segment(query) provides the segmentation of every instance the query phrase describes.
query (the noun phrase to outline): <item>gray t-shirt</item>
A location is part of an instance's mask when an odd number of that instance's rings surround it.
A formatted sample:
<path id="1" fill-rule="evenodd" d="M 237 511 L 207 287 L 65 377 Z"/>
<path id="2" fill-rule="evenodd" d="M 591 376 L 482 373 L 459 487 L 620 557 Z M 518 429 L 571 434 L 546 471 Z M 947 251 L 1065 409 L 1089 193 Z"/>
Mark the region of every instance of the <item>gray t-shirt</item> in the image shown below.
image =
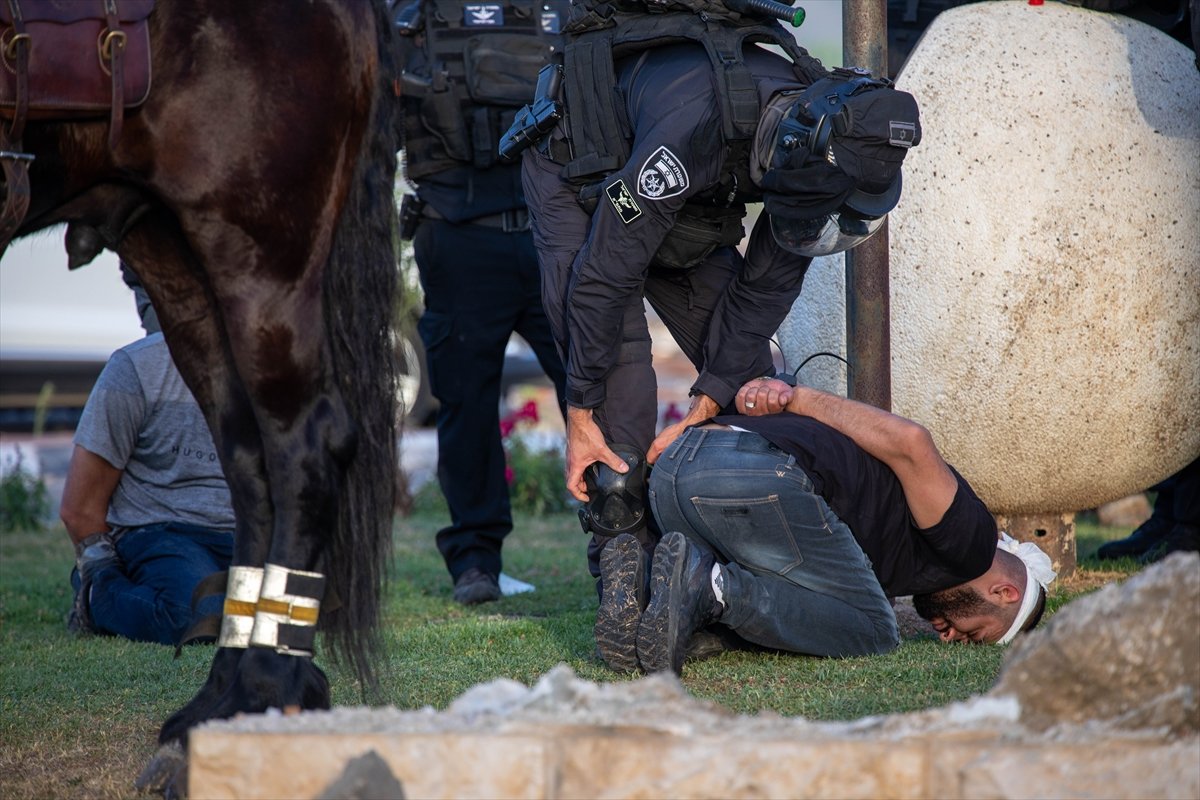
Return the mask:
<path id="1" fill-rule="evenodd" d="M 123 473 L 110 503 L 106 521 L 115 528 L 134 527 L 166 522 L 180 522 L 209 528 L 231 530 L 235 527 L 229 491 L 207 423 L 172 361 L 161 333 L 150 335 L 115 352 L 102 371 L 84 409 L 73 443 L 99 456 Z"/>

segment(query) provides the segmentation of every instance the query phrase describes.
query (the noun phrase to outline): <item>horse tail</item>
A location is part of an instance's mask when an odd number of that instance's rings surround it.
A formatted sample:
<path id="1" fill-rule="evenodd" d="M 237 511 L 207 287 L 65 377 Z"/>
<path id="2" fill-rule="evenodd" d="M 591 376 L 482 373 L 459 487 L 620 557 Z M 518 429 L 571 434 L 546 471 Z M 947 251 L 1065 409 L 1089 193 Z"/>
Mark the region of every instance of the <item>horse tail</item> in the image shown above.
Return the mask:
<path id="1" fill-rule="evenodd" d="M 358 157 L 352 187 L 343 206 L 324 277 L 323 294 L 326 331 L 337 386 L 356 424 L 357 446 L 339 495 L 337 524 L 327 552 L 326 567 L 332 593 L 341 604 L 320 615 L 331 654 L 354 669 L 365 687 L 376 684 L 373 666 L 381 650 L 379 619 L 387 566 L 390 562 L 397 467 L 394 346 L 391 333 L 397 286 L 394 181 L 398 148 L 394 118 L 396 104 L 391 88 L 396 69 L 391 30 L 380 2 L 373 0 L 379 66 L 368 129 Z"/>

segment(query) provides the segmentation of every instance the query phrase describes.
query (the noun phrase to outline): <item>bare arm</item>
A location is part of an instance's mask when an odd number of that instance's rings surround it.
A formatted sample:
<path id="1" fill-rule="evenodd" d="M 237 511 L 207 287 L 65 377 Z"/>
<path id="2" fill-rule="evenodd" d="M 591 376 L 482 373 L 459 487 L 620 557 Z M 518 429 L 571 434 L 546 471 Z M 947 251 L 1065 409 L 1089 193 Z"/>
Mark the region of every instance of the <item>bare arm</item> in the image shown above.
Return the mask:
<path id="1" fill-rule="evenodd" d="M 656 462 L 658 458 L 665 450 L 687 427 L 705 422 L 713 417 L 720 411 L 720 407 L 715 400 L 702 393 L 693 396 L 689 408 L 688 414 L 681 420 L 667 427 L 654 440 L 647 454 L 647 462 L 652 464 Z"/>
<path id="2" fill-rule="evenodd" d="M 64 487 L 60 516 L 74 544 L 78 544 L 89 535 L 109 529 L 106 516 L 111 498 L 122 475 L 122 471 L 114 467 L 101 457 L 77 445 L 72 454 Z"/>
<path id="3" fill-rule="evenodd" d="M 866 404 L 803 386 L 789 387 L 781 381 L 759 380 L 748 383 L 740 389 L 736 399 L 738 410 L 746 414 L 759 415 L 784 403 L 786 411 L 815 419 L 850 437 L 859 447 L 888 466 L 900 481 L 912 517 L 919 527 L 928 528 L 939 522 L 953 501 L 958 488 L 957 480 L 938 451 L 929 432 L 917 423 Z M 748 409 L 747 402 L 755 404 Z"/>
<path id="4" fill-rule="evenodd" d="M 629 466 L 607 445 L 603 434 L 593 418 L 593 411 L 568 405 L 565 477 L 566 487 L 575 499 L 585 503 L 590 499 L 587 493 L 584 471 L 593 463 L 599 461 L 620 473 L 628 472 Z"/>

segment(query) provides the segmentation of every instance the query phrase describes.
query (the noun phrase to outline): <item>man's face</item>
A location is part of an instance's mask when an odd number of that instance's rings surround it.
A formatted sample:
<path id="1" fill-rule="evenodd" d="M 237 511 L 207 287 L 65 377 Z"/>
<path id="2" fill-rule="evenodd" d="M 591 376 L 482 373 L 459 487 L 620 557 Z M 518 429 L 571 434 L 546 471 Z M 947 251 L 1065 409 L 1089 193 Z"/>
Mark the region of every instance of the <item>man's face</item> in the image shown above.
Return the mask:
<path id="1" fill-rule="evenodd" d="M 956 587 L 929 594 L 913 596 L 914 607 L 920 615 L 931 623 L 943 641 L 965 642 L 977 644 L 997 642 L 1002 638 L 1008 627 L 1000 617 L 998 608 L 984 599 L 974 588 L 968 585 Z"/>

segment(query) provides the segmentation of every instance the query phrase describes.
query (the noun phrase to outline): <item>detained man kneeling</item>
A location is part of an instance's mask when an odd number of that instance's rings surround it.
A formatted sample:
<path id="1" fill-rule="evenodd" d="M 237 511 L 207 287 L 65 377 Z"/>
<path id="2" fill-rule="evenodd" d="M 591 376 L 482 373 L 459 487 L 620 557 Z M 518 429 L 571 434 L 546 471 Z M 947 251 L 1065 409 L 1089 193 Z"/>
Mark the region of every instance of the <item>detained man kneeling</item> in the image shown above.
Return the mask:
<path id="1" fill-rule="evenodd" d="M 773 379 L 758 379 L 744 385 L 735 399 L 738 412 L 690 428 L 663 453 L 649 478 L 648 503 L 666 535 L 654 551 L 645 608 L 637 623 L 636 660 L 644 671 L 680 670 L 694 633 L 726 630 L 754 646 L 817 656 L 841 657 L 888 653 L 901 640 L 890 598 L 913 595 L 915 608 L 947 642 L 1006 643 L 1041 620 L 1048 583 L 1055 577 L 1049 558 L 1036 545 L 1016 542 L 996 528 L 996 521 L 968 484 L 940 455 L 928 431 L 913 421 L 855 401 Z"/>

